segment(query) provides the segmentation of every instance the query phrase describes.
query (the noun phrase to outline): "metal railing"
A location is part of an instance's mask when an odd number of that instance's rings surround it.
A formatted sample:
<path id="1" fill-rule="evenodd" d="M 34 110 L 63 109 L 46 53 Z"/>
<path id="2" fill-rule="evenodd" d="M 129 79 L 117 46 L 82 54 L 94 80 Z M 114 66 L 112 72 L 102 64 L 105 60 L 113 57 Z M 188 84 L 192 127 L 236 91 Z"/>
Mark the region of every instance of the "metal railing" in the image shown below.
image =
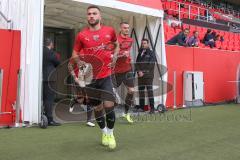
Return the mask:
<path id="1" fill-rule="evenodd" d="M 229 7 L 219 5 L 219 1 L 218 4 L 213 3 L 212 1 L 208 2 L 201 0 L 193 0 L 191 1 L 187 1 L 193 4 L 197 4 L 203 6 L 205 6 L 207 8 L 211 7 L 212 8 L 220 10 L 222 13 L 227 14 L 231 14 L 235 16 L 240 16 L 240 11 L 238 11 L 232 8 L 227 8 Z"/>
<path id="2" fill-rule="evenodd" d="M 205 6 L 208 7 L 212 7 L 212 8 L 220 10 L 222 13 L 227 14 L 233 14 L 231 15 L 235 16 L 239 17 L 240 16 L 240 12 L 236 10 L 227 8 L 228 7 L 223 7 L 219 5 L 214 4 L 210 3 L 212 4 Z"/>
<path id="3" fill-rule="evenodd" d="M 166 2 L 171 2 L 176 3 L 177 7 L 178 6 L 177 10 L 171 8 L 167 10 L 169 10 L 174 11 L 178 13 L 178 17 L 179 21 L 181 19 L 181 15 L 183 14 L 187 14 L 189 19 L 190 19 L 192 15 L 193 16 L 197 17 L 198 20 L 202 19 L 203 20 L 210 21 L 210 17 L 208 16 L 201 15 L 202 11 L 204 14 L 206 11 L 206 15 L 209 15 L 209 9 L 208 9 L 201 7 L 197 6 L 184 3 L 175 1 L 174 0 L 170 0 Z M 192 12 L 193 7 L 195 9 L 197 9 L 197 14 L 193 13 Z M 188 9 L 188 12 L 182 11 L 182 8 L 187 9 Z M 183 6 L 185 7 L 182 7 Z"/>
<path id="4" fill-rule="evenodd" d="M 197 6 L 193 4 L 189 4 L 181 2 L 180 2 L 173 0 L 168 0 L 164 2 L 170 2 L 174 3 L 178 6 L 177 10 L 171 8 L 171 7 L 167 9 L 173 11 L 174 11 L 178 13 L 178 17 L 179 21 L 181 18 L 181 14 L 188 14 L 188 18 L 190 19 L 192 15 L 193 16 L 197 17 L 198 21 L 200 19 L 208 21 L 211 21 L 210 16 L 208 15 L 212 14 L 211 15 L 214 19 L 214 15 L 212 15 L 216 12 L 219 13 L 221 12 L 214 11 L 214 13 L 211 13 L 210 10 L 211 9 L 207 9 L 203 7 Z M 226 11 L 228 11 L 228 13 L 235 13 L 231 15 L 236 16 L 240 16 L 240 12 L 235 11 L 231 11 L 231 12 L 227 10 L 223 10 L 225 11 L 221 11 L 226 14 L 227 14 Z M 197 9 L 197 14 L 193 13 L 192 12 L 193 7 L 195 9 Z M 181 10 L 183 8 L 188 9 L 188 12 L 185 12 Z M 202 11 L 205 14 L 203 15 L 201 15 Z M 206 13 L 207 16 L 205 16 Z M 203 4 L 198 4 L 201 5 Z M 207 5 L 202 5 L 205 6 Z M 170 5 L 172 5 L 171 3 Z M 185 7 L 182 7 L 183 6 Z"/>

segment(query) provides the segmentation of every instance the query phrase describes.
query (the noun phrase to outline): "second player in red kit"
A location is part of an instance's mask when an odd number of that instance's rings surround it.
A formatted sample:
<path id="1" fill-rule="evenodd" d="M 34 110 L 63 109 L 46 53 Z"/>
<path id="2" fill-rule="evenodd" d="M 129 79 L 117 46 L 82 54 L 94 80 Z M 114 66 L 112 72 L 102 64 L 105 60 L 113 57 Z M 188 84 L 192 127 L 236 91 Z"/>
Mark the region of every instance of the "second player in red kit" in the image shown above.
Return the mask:
<path id="1" fill-rule="evenodd" d="M 130 51 L 132 46 L 133 40 L 132 38 L 127 35 L 123 35 L 121 30 L 121 32 L 117 38 L 119 43 L 120 49 L 118 56 L 117 62 L 114 69 L 114 73 L 123 73 L 128 72 L 132 70 L 131 63 L 131 58 Z M 120 25 L 121 26 L 129 28 L 129 25 L 124 23 Z M 128 28 L 128 31 L 127 32 L 130 30 Z"/>
<path id="2" fill-rule="evenodd" d="M 112 76 L 114 87 L 115 88 L 119 87 L 123 82 L 126 87 L 127 87 L 127 94 L 125 98 L 125 106 L 124 104 L 125 110 L 123 116 L 129 123 L 133 123 L 133 121 L 130 116 L 129 111 L 130 106 L 131 106 L 133 101 L 134 85 L 132 69 L 131 64 L 131 56 L 130 51 L 132 46 L 133 40 L 133 39 L 129 37 L 129 24 L 126 22 L 122 22 L 120 25 L 120 33 L 118 36 L 118 41 L 120 46 L 120 50 L 119 52 L 117 61 L 113 72 L 114 72 L 113 76 Z"/>

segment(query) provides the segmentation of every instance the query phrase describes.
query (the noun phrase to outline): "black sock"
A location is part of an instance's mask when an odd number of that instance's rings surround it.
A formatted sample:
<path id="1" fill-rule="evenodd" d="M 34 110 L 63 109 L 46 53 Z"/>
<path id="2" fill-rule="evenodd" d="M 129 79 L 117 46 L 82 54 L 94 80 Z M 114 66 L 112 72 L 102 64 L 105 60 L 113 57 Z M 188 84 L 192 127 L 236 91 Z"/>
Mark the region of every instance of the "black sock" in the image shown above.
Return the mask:
<path id="1" fill-rule="evenodd" d="M 107 127 L 110 129 L 113 129 L 114 128 L 115 120 L 115 114 L 114 107 L 110 107 L 112 108 L 105 108 L 106 116 Z"/>
<path id="2" fill-rule="evenodd" d="M 105 128 L 105 118 L 103 114 L 103 110 L 97 111 L 96 110 L 94 111 L 96 120 L 98 124 L 101 129 Z"/>
<path id="3" fill-rule="evenodd" d="M 133 95 L 134 94 L 130 94 L 128 93 L 125 99 L 125 114 L 127 114 L 131 105 L 132 105 Z"/>

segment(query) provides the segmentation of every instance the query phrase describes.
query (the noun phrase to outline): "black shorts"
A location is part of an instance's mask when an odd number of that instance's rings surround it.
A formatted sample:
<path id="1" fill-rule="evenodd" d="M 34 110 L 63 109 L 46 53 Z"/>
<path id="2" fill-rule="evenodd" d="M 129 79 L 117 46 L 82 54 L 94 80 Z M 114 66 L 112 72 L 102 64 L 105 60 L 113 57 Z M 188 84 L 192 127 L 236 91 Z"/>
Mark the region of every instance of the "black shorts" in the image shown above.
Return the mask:
<path id="1" fill-rule="evenodd" d="M 100 79 L 93 80 L 92 83 L 83 88 L 83 91 L 86 93 L 88 104 L 94 106 L 100 105 L 103 101 L 110 101 L 115 103 L 115 98 L 113 90 L 113 86 L 111 76 L 110 76 Z"/>
<path id="2" fill-rule="evenodd" d="M 121 73 L 117 73 L 112 75 L 113 83 L 114 88 L 115 88 L 119 87 L 122 83 L 126 86 L 128 87 L 132 87 L 130 88 L 134 87 L 134 78 L 133 73 L 132 71 L 128 71 L 128 72 Z"/>

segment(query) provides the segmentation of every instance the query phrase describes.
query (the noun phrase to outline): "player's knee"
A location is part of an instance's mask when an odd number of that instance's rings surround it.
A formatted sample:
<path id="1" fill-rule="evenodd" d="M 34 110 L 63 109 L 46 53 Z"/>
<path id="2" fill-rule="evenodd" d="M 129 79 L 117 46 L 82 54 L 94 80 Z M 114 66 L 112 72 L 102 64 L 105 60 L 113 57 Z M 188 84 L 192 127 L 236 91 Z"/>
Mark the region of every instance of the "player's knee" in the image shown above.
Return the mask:
<path id="1" fill-rule="evenodd" d="M 109 101 L 105 101 L 104 103 L 104 107 L 105 109 L 108 108 L 113 108 L 114 106 L 114 102 Z"/>

